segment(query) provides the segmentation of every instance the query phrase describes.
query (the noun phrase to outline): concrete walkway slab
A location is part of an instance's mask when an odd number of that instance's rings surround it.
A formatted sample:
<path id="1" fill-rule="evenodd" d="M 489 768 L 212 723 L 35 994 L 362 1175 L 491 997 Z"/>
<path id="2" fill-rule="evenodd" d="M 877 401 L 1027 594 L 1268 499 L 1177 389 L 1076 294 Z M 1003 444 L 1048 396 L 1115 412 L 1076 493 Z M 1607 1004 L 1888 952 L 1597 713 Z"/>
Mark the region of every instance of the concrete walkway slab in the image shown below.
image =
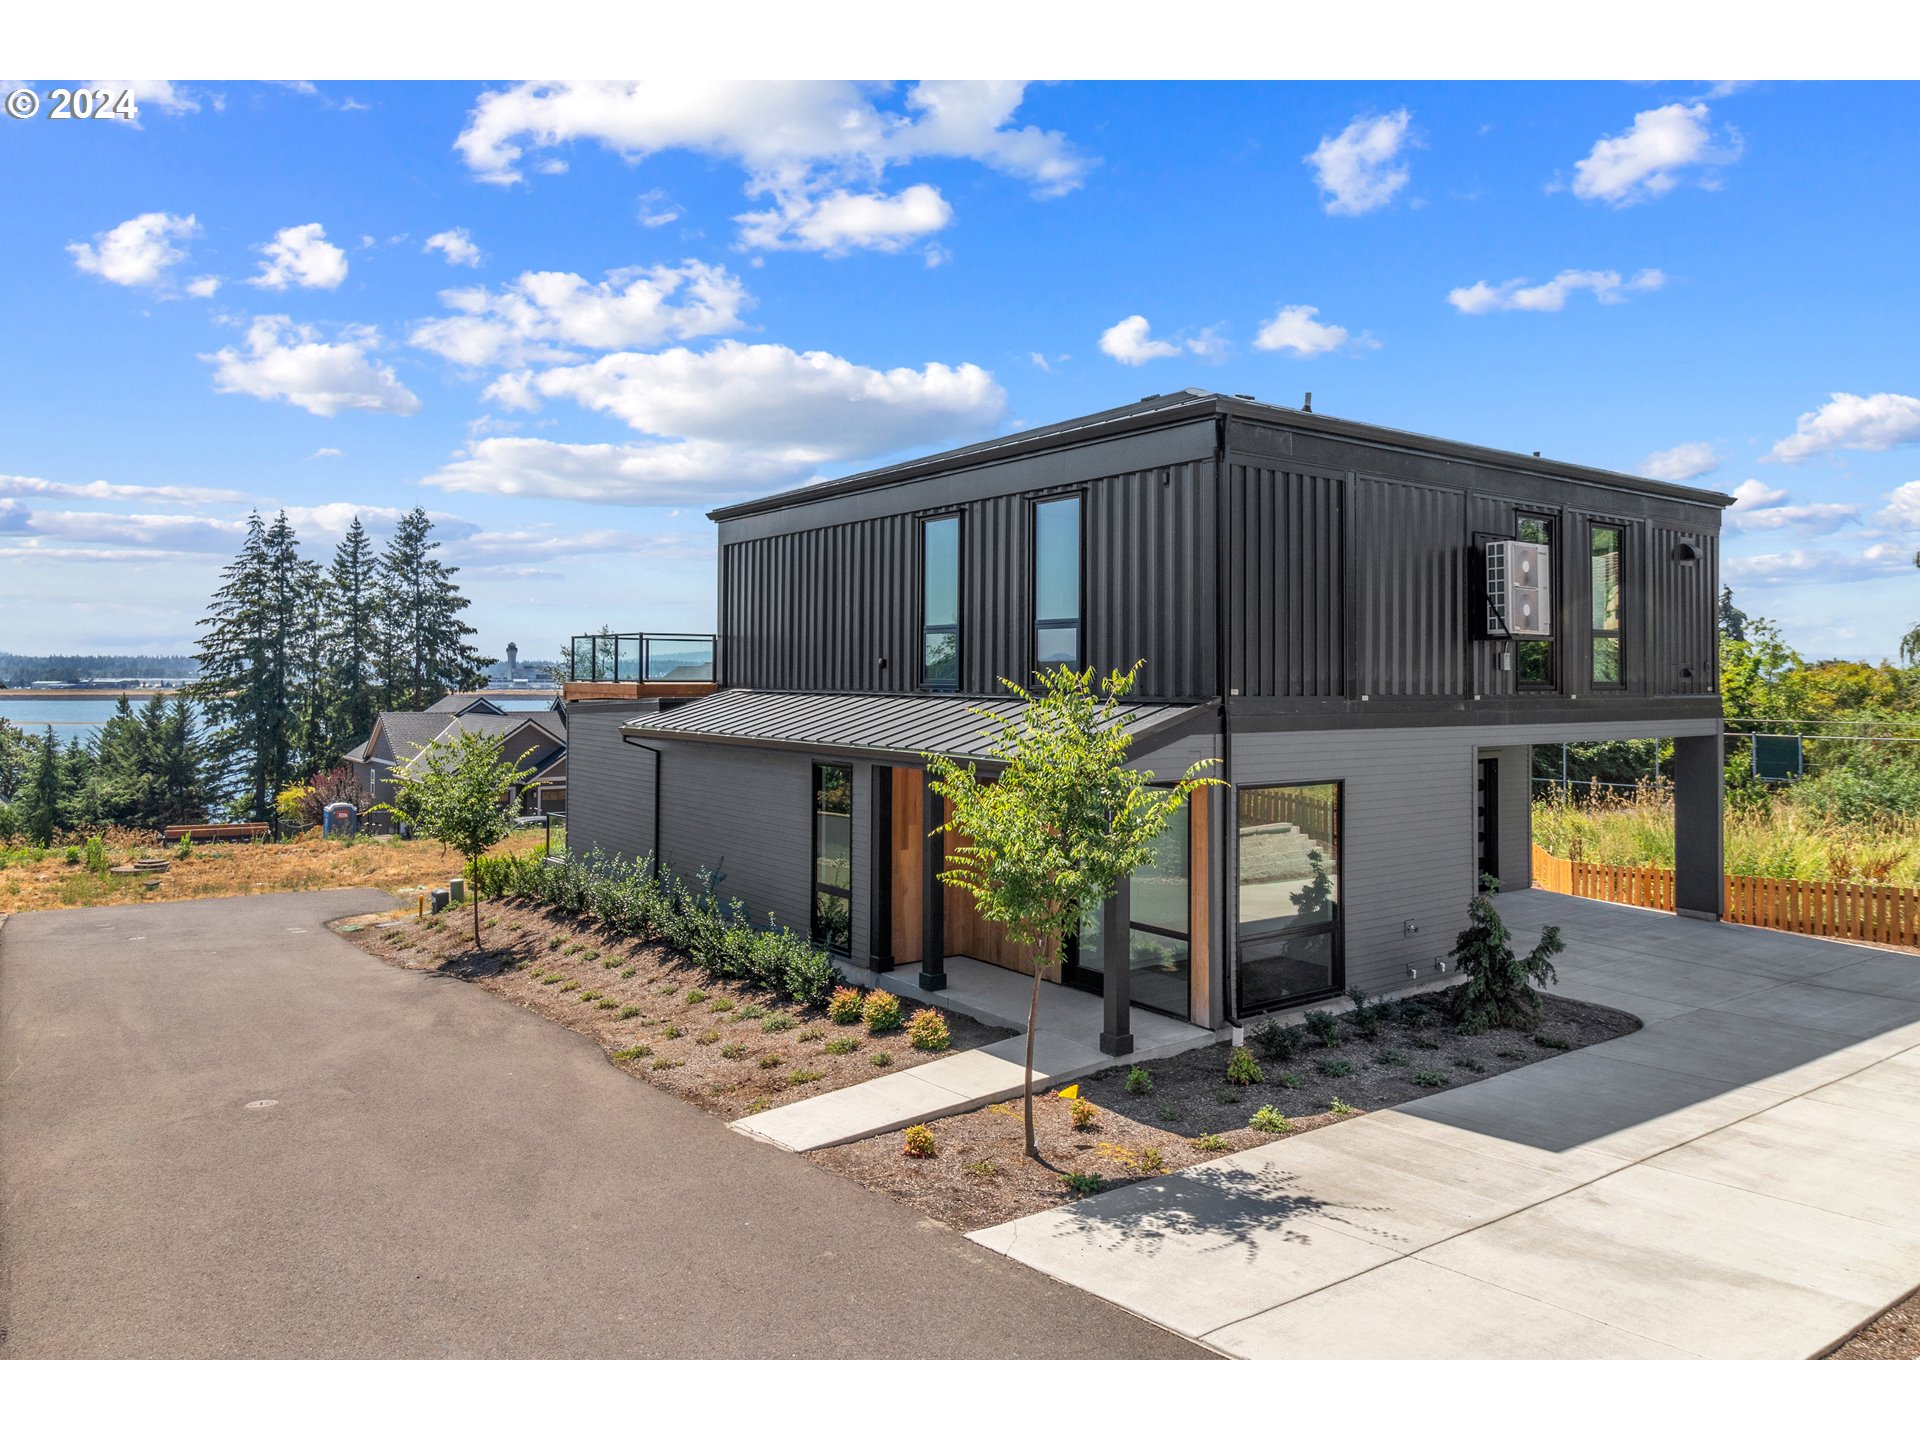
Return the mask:
<path id="1" fill-rule="evenodd" d="M 1507 1358 L 1802 1357 L 1819 1353 L 1912 1289 L 1920 1254 L 1920 1023 L 1913 991 L 1920 960 L 1830 941 L 1707 924 L 1535 892 L 1499 899 L 1518 941 L 1553 923 L 1567 936 L 1563 993 L 1630 1010 L 1648 1023 L 1633 1035 L 974 1235 L 976 1241 L 1235 1355 L 1271 1358 Z"/>

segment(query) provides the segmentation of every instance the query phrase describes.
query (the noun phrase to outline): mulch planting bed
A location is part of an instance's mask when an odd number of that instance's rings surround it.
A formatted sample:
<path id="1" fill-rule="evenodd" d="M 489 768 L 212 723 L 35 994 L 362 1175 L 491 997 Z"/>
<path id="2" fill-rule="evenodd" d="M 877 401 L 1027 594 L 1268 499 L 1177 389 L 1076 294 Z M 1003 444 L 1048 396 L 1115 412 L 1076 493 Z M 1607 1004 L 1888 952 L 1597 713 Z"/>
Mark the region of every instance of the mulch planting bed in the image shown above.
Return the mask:
<path id="1" fill-rule="evenodd" d="M 1916 1293 L 1883 1314 L 1824 1358 L 1836 1360 L 1920 1360 L 1920 1291 Z"/>
<path id="2" fill-rule="evenodd" d="M 961 1230 L 980 1228 L 1061 1205 L 1090 1192 L 1131 1183 L 1474 1081 L 1638 1030 L 1639 1019 L 1616 1010 L 1545 994 L 1538 1022 L 1526 1031 L 1492 1029 L 1480 1034 L 1461 1034 L 1448 1017 L 1445 991 L 1369 1006 L 1372 1018 L 1339 1015 L 1329 1045 L 1298 1021 L 1248 1036 L 1261 1075 L 1251 1084 L 1235 1084 L 1226 1079 L 1231 1046 L 1223 1043 L 1143 1066 L 1149 1085 L 1126 1088 L 1135 1066 L 1120 1065 L 1078 1082 L 1078 1096 L 1093 1106 L 1090 1128 L 1074 1128 L 1071 1100 L 1053 1093 L 1036 1102 L 1036 1136 L 1046 1164 L 1025 1158 L 1019 1101 L 930 1122 L 937 1148 L 934 1157 L 909 1157 L 900 1131 L 810 1154 L 814 1161 Z M 1248 1122 L 1267 1108 L 1284 1119 L 1285 1131 L 1255 1130 Z M 1074 1171 L 1094 1181 L 1069 1182 Z"/>
<path id="3" fill-rule="evenodd" d="M 875 1036 L 862 1025 L 833 1024 L 823 1012 L 735 982 L 710 980 L 686 955 L 661 944 L 608 933 L 590 923 L 529 902 L 501 901 L 483 906 L 483 953 L 472 949 L 471 916 L 462 908 L 422 920 L 372 916 L 337 922 L 334 928 L 378 958 L 402 968 L 431 970 L 465 980 L 595 1040 L 618 1067 L 728 1119 L 783 1105 L 1005 1038 L 1010 1032 L 943 1010 L 952 1045 L 943 1053 L 912 1049 L 904 1030 Z M 922 1007 L 902 1001 L 903 1018 Z"/>

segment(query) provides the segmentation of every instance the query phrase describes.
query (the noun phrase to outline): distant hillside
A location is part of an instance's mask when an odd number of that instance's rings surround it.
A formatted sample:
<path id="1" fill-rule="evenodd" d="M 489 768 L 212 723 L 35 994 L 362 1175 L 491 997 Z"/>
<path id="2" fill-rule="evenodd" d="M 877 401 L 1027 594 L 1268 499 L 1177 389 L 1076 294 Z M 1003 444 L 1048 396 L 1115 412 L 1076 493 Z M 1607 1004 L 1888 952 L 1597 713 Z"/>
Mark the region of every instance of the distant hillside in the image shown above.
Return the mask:
<path id="1" fill-rule="evenodd" d="M 97 678 L 118 679 L 139 678 L 190 679 L 198 672 L 193 657 L 182 655 L 72 655 L 26 656 L 0 652 L 0 686 L 23 686 L 43 681 L 81 682 Z"/>

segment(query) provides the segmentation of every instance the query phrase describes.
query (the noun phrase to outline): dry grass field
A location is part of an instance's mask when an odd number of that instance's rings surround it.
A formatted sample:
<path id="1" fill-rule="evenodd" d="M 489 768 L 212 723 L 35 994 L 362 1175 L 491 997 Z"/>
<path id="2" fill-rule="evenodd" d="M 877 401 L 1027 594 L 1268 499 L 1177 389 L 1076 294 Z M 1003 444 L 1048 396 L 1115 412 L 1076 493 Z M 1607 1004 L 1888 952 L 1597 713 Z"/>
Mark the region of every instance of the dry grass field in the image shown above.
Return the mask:
<path id="1" fill-rule="evenodd" d="M 84 848 L 59 846 L 46 849 L 17 845 L 0 851 L 0 913 L 360 886 L 378 887 L 396 893 L 442 884 L 461 871 L 460 856 L 431 841 L 372 836 L 346 841 L 310 835 L 278 843 L 205 843 L 186 850 L 159 845 L 144 832 L 112 831 L 102 838 L 101 854 L 91 867 Z M 517 832 L 500 847 L 502 853 L 541 849 L 546 840 L 541 829 Z M 138 859 L 166 859 L 169 868 L 159 874 L 121 875 L 109 872 Z"/>

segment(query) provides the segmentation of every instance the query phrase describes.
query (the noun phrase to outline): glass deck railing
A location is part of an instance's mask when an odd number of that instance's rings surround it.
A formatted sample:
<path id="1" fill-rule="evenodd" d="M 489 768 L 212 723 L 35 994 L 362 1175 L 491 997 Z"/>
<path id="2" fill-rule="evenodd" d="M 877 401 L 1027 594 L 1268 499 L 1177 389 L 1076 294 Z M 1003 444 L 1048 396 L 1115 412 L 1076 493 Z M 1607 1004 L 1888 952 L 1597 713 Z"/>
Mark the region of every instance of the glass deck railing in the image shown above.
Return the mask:
<path id="1" fill-rule="evenodd" d="M 569 681 L 675 682 L 712 683 L 715 678 L 716 638 L 712 635 L 609 633 L 572 636 L 569 647 Z"/>

